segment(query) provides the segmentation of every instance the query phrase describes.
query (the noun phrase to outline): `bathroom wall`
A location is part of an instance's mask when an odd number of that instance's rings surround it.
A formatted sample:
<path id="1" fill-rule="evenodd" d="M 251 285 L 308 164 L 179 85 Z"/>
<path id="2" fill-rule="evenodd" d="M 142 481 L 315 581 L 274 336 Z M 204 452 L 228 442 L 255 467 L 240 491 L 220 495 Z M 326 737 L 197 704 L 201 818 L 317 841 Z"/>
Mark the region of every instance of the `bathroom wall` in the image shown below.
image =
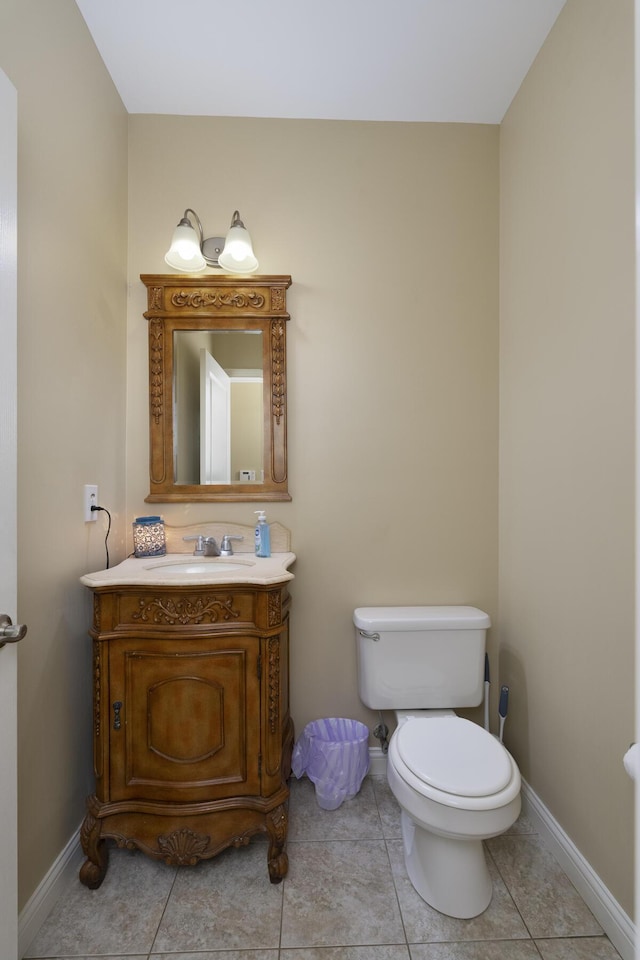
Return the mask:
<path id="1" fill-rule="evenodd" d="M 501 126 L 500 389 L 500 680 L 511 685 L 511 701 L 505 736 L 528 781 L 630 916 L 633 911 L 633 789 L 621 760 L 634 734 L 634 287 L 633 0 L 604 4 L 596 0 L 569 0 Z"/>
<path id="2" fill-rule="evenodd" d="M 472 602 L 496 614 L 497 588 L 498 128 L 490 126 L 137 116 L 130 117 L 130 248 L 129 275 L 127 510 L 131 518 L 142 510 L 148 489 L 148 428 L 146 291 L 138 274 L 167 271 L 163 260 L 173 229 L 187 206 L 195 208 L 208 235 L 224 233 L 237 206 L 252 236 L 261 273 L 293 275 L 287 301 L 292 318 L 288 326 L 289 503 L 267 505 L 267 516 L 290 527 L 297 559 L 293 586 L 291 699 L 296 731 L 316 717 L 338 715 L 377 720 L 358 700 L 352 610 L 360 604 Z M 257 504 L 161 505 L 164 516 L 172 523 L 213 519 L 252 523 Z"/>
<path id="3" fill-rule="evenodd" d="M 101 514 L 95 524 L 83 523 L 82 484 L 99 483 L 100 502 L 113 513 L 111 552 L 115 561 L 123 557 L 125 367 L 126 363 L 127 123 L 125 112 L 73 0 L 2 0 L 0 7 L 0 64 L 18 92 L 18 618 L 28 625 L 28 635 L 19 647 L 19 893 L 21 909 L 79 826 L 85 798 L 92 788 L 91 715 L 90 595 L 77 581 L 82 573 L 105 566 L 106 516 Z"/>

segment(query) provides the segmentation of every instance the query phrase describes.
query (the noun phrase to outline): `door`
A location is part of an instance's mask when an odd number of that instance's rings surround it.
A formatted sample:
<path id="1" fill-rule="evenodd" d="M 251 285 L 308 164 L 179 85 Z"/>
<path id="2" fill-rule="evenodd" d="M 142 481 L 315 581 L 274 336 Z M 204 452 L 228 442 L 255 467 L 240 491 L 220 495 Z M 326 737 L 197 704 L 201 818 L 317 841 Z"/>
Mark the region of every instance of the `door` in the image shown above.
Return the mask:
<path id="1" fill-rule="evenodd" d="M 195 640 L 177 636 L 174 642 L 166 636 L 159 640 L 109 640 L 109 673 L 113 715 L 110 729 L 111 751 L 110 801 L 141 798 L 164 801 L 193 802 L 260 793 L 259 758 L 260 749 L 258 639 L 251 637 L 220 637 Z"/>
<path id="2" fill-rule="evenodd" d="M 202 349 L 200 365 L 200 387 L 201 391 L 200 406 L 201 452 L 201 484 L 218 482 L 229 483 L 231 479 L 230 472 L 230 418 L 231 414 L 230 395 L 230 378 L 222 367 L 206 349 Z"/>
<path id="3" fill-rule="evenodd" d="M 636 585 L 635 650 L 636 654 L 635 681 L 635 740 L 640 743 L 640 507 L 640 443 L 636 435 L 636 458 L 635 469 L 636 503 L 635 557 Z M 635 185 L 636 211 L 640 210 L 640 0 L 635 0 L 635 32 L 634 43 L 635 65 Z M 636 432 L 640 423 L 640 227 L 640 217 L 636 214 L 635 256 L 636 260 L 636 314 L 635 319 L 636 341 L 635 373 L 636 387 Z M 640 784 L 635 783 L 635 892 L 636 924 L 640 915 Z M 635 957 L 640 960 L 640 936 L 636 936 Z"/>
<path id="4" fill-rule="evenodd" d="M 16 402 L 17 230 L 17 92 L 4 73 L 0 70 L 0 234 L 0 355 L 2 362 L 0 369 L 0 613 L 16 619 L 17 589 L 16 549 L 17 543 L 16 514 Z M 0 926 L 2 944 L 2 956 L 14 960 L 18 954 L 17 868 L 17 656 L 15 644 L 6 644 L 0 651 L 0 813 L 2 820 L 0 835 Z"/>

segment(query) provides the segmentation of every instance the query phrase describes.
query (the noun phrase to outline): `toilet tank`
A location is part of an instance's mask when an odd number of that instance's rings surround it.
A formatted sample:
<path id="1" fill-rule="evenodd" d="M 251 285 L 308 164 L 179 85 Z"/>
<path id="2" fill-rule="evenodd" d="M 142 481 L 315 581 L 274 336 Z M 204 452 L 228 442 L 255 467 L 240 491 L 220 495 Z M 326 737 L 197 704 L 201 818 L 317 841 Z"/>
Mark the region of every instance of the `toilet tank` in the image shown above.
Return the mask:
<path id="1" fill-rule="evenodd" d="M 486 632 L 490 625 L 490 617 L 474 606 L 446 606 L 366 607 L 356 609 L 353 616 L 357 647 L 359 694 L 363 703 L 374 710 L 397 709 L 425 709 L 467 707 L 477 706 L 483 699 Z"/>

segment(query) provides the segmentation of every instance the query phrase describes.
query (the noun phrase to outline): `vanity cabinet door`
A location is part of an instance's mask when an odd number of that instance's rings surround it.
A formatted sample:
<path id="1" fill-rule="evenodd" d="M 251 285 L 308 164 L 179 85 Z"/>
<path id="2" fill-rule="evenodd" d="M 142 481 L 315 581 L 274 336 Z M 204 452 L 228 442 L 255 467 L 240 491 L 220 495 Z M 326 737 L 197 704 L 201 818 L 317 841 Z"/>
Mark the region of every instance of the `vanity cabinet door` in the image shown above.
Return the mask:
<path id="1" fill-rule="evenodd" d="M 252 795 L 260 792 L 260 717 L 259 640 L 254 637 L 220 637 L 171 641 L 119 639 L 109 643 L 109 661 L 111 705 L 110 730 L 110 767 L 111 801 L 135 799 L 187 802 L 200 802 L 232 796 Z"/>

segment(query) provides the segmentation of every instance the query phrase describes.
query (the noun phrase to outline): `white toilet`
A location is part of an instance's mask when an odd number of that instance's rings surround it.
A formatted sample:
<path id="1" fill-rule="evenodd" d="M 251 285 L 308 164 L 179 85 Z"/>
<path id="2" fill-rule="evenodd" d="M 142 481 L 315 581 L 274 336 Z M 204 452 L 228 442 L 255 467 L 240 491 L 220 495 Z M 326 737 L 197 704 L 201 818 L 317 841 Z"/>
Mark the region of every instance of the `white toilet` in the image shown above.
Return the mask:
<path id="1" fill-rule="evenodd" d="M 486 632 L 491 623 L 488 614 L 468 606 L 361 607 L 354 612 L 358 658 L 359 695 L 364 704 L 377 711 L 394 710 L 398 725 L 389 742 L 387 770 L 388 783 L 400 805 L 405 859 L 409 878 L 420 896 L 438 911 L 456 918 L 471 918 L 483 912 L 492 900 L 492 885 L 481 841 L 506 831 L 516 820 L 520 811 L 520 773 L 514 761 L 501 742 L 482 727 L 455 714 L 453 708 L 478 706 L 483 700 Z"/>

